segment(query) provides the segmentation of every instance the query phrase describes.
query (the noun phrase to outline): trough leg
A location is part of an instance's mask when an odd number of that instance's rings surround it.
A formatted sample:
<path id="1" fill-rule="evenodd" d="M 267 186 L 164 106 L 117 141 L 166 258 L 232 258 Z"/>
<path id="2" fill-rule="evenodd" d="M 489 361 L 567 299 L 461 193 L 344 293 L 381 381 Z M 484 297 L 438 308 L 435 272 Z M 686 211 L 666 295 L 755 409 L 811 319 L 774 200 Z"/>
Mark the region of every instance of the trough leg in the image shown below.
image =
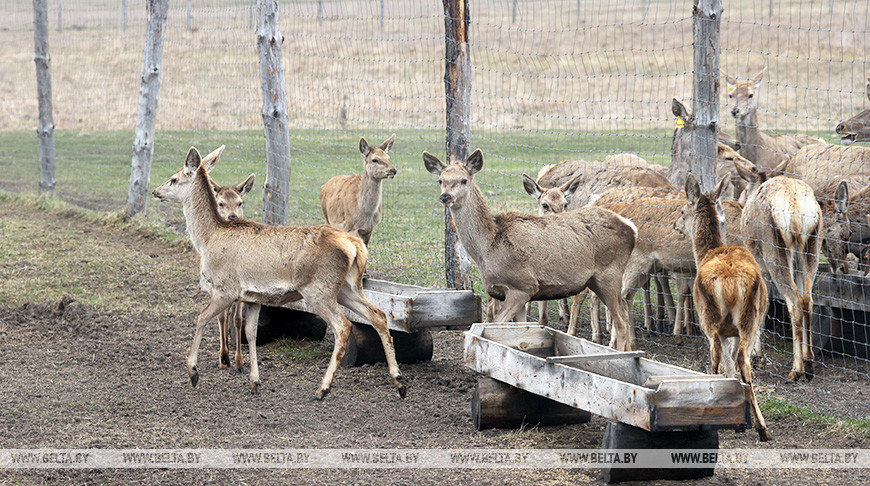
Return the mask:
<path id="1" fill-rule="evenodd" d="M 344 357 L 341 362 L 342 366 L 360 366 L 364 364 L 370 364 L 386 362 L 386 357 L 381 343 L 381 339 L 377 332 L 369 325 L 354 323 L 351 334 Z M 431 360 L 433 355 L 433 342 L 430 330 L 424 329 L 413 333 L 390 331 L 392 338 L 397 362 L 404 364 Z"/>
<path id="2" fill-rule="evenodd" d="M 602 451 L 629 449 L 674 449 L 697 450 L 719 450 L 718 432 L 714 430 L 679 432 L 651 432 L 619 422 L 609 422 L 606 428 L 602 444 Z M 708 467 L 676 468 L 630 468 L 617 465 L 610 465 L 602 469 L 603 479 L 609 483 L 628 481 L 677 480 L 694 479 L 713 476 L 716 464 L 715 459 Z"/>
<path id="3" fill-rule="evenodd" d="M 525 424 L 530 426 L 539 425 L 543 426 L 586 423 L 592 418 L 590 413 L 514 387 L 485 376 L 479 376 L 472 400 L 472 417 L 476 431 L 492 428 L 517 428 Z"/>

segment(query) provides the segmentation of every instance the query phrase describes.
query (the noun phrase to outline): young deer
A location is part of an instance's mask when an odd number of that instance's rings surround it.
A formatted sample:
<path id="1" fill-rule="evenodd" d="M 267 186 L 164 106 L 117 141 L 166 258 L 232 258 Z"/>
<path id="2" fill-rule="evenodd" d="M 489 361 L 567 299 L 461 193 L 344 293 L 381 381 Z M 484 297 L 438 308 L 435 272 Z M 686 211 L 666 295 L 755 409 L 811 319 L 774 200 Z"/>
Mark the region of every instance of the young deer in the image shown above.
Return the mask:
<path id="1" fill-rule="evenodd" d="M 716 203 L 731 176 L 727 174 L 709 194 L 702 194 L 697 180 L 693 174 L 687 176 L 686 189 L 688 204 L 682 208 L 680 216 L 675 225 L 687 234 L 692 235 L 692 243 L 697 272 L 693 288 L 694 301 L 699 316 L 701 328 L 709 340 L 712 373 L 719 374 L 722 355 L 722 342 L 731 338 L 738 339 L 737 346 L 729 345 L 731 360 L 726 360 L 726 376 L 736 377 L 738 369 L 740 379 L 750 387 L 750 400 L 757 432 L 761 441 L 770 440 L 767 428 L 756 399 L 752 382 L 751 355 L 758 341 L 768 306 L 768 293 L 759 265 L 749 250 L 741 246 L 726 246 L 721 233 Z"/>
<path id="2" fill-rule="evenodd" d="M 633 330 L 628 328 L 628 305 L 621 295 L 622 276 L 634 246 L 636 229 L 630 221 L 610 211 L 593 207 L 586 207 L 564 213 L 541 216 L 512 213 L 492 214 L 484 197 L 472 177 L 483 168 L 483 155 L 478 148 L 465 161 L 446 164 L 427 152 L 422 153 L 427 171 L 438 176 L 441 189 L 440 201 L 450 210 L 460 241 L 478 266 L 488 294 L 504 303 L 494 320 L 504 322 L 520 314 L 529 300 L 551 300 L 576 295 L 588 287 L 597 294 L 613 314 L 612 346 L 620 350 L 630 350 L 634 347 Z"/>
<path id="3" fill-rule="evenodd" d="M 219 315 L 218 319 L 220 334 L 220 353 L 219 366 L 222 368 L 230 366 L 229 351 L 229 323 L 233 321 L 236 332 L 235 346 L 235 368 L 240 374 L 243 370 L 243 361 L 241 349 L 241 334 L 244 323 L 245 304 L 241 302 L 235 302 L 225 311 Z M 219 216 L 225 220 L 232 221 L 244 217 L 243 197 L 251 190 L 256 174 L 251 174 L 246 180 L 236 186 L 220 186 L 212 180 L 212 189 L 214 190 Z"/>
<path id="4" fill-rule="evenodd" d="M 735 104 L 731 111 L 736 121 L 736 133 L 740 148 L 739 152 L 742 156 L 751 161 L 761 169 L 768 170 L 773 169 L 804 146 L 812 144 L 820 144 L 825 142 L 819 139 L 800 135 L 782 134 L 769 134 L 759 129 L 757 113 L 758 104 L 754 94 L 760 85 L 766 70 L 766 65 L 753 79 L 747 82 L 739 82 L 733 77 L 725 76 L 728 96 L 733 99 Z"/>
<path id="5" fill-rule="evenodd" d="M 192 146 L 182 168 L 153 192 L 158 199 L 182 203 L 192 243 L 200 255 L 200 285 L 209 295 L 208 305 L 199 315 L 193 340 L 187 360 L 188 373 L 193 387 L 198 383 L 197 357 L 205 324 L 237 301 L 247 302 L 245 330 L 248 342 L 251 366 L 250 385 L 252 393 L 256 393 L 260 385 L 256 351 L 256 337 L 260 304 L 279 306 L 304 298 L 330 326 L 335 336 L 335 346 L 323 380 L 313 398 L 319 400 L 327 395 L 351 334 L 351 324 L 338 308 L 340 304 L 367 318 L 380 335 L 392 380 L 401 397 L 405 397 L 407 388 L 398 367 L 391 337 L 388 331 L 385 314 L 366 299 L 362 292 L 362 277 L 367 263 L 367 250 L 361 239 L 326 225 L 311 227 L 282 227 L 270 226 L 243 219 L 228 221 L 220 217 L 208 174 L 224 147 L 218 149 L 213 160 L 203 164 L 199 152 Z"/>
<path id="6" fill-rule="evenodd" d="M 802 181 L 784 176 L 769 177 L 770 172 L 758 171 L 747 173 L 738 168 L 738 172 L 752 184 L 743 194 L 747 195 L 741 218 L 741 234 L 753 255 L 760 264 L 765 274 L 786 301 L 792 325 L 793 348 L 794 362 L 788 378 L 796 382 L 804 373 L 808 381 L 813 378 L 813 354 L 811 342 L 811 329 L 813 304 L 812 287 L 817 272 L 819 255 L 824 234 L 824 220 L 822 212 L 811 187 Z M 783 163 L 773 171 L 782 168 Z"/>
<path id="7" fill-rule="evenodd" d="M 328 180 L 321 188 L 319 197 L 326 224 L 360 237 L 367 246 L 375 227 L 382 221 L 382 181 L 387 178 L 393 178 L 397 172 L 392 164 L 388 153 L 397 135 L 393 134 L 379 146 L 369 146 L 365 138 L 360 138 L 359 149 L 364 158 L 364 170 L 362 174 L 336 176 Z"/>

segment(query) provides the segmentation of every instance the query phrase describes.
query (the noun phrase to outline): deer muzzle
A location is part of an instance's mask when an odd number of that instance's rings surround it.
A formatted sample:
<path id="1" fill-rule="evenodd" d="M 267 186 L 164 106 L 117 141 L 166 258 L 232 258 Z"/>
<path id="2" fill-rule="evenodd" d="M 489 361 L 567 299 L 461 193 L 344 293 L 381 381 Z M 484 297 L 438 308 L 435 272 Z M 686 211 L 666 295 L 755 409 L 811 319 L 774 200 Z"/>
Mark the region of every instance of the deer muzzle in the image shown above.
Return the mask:
<path id="1" fill-rule="evenodd" d="M 452 204 L 453 200 L 454 199 L 452 195 L 446 193 L 442 193 L 439 198 L 440 202 L 446 206 Z"/>

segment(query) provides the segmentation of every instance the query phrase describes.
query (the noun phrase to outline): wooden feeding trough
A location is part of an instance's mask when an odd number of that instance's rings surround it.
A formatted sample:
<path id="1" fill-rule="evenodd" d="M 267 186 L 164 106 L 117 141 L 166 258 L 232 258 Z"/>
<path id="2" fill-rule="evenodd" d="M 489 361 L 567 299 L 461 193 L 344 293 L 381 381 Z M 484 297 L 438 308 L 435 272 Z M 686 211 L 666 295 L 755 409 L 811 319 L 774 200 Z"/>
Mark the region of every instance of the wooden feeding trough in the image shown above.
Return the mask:
<path id="1" fill-rule="evenodd" d="M 464 327 L 480 320 L 480 299 L 470 290 L 455 290 L 433 289 L 419 286 L 402 284 L 381 280 L 366 278 L 363 283 L 365 297 L 386 314 L 388 326 L 392 334 L 398 362 L 406 363 L 430 360 L 434 351 L 430 329 L 436 327 Z M 342 313 L 355 325 L 342 364 L 351 366 L 386 361 L 380 339 L 367 319 L 340 305 Z M 296 313 L 295 318 L 316 322 L 325 333 L 326 324 L 314 312 L 305 299 L 285 305 L 282 309 L 270 311 L 280 313 L 286 309 Z"/>
<path id="2" fill-rule="evenodd" d="M 529 424 L 554 424 L 553 415 L 564 417 L 571 423 L 583 422 L 583 413 L 593 413 L 616 422 L 609 425 L 602 444 L 605 449 L 675 448 L 718 449 L 718 429 L 745 430 L 751 426 L 750 405 L 747 400 L 749 388 L 738 380 L 706 374 L 644 358 L 642 351 L 621 352 L 544 326 L 525 324 L 475 324 L 465 335 L 465 364 L 485 376 L 480 379 L 472 402 L 472 412 L 475 425 L 479 429 L 521 422 Z M 605 477 L 612 482 L 635 479 L 702 477 L 712 475 L 711 469 L 661 469 L 652 471 L 636 469 L 605 470 Z M 532 401 L 545 401 L 529 407 L 516 397 L 517 392 L 536 396 Z M 565 407 L 577 410 L 572 415 Z"/>

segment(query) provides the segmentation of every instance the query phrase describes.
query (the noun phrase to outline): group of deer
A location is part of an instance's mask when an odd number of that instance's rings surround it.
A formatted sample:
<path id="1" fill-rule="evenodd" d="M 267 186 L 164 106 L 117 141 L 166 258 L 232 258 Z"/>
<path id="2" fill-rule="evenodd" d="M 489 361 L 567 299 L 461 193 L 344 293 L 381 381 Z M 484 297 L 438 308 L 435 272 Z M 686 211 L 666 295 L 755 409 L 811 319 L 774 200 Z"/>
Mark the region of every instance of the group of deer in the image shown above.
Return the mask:
<path id="1" fill-rule="evenodd" d="M 181 169 L 152 192 L 157 199 L 181 203 L 192 245 L 200 256 L 200 286 L 209 296 L 208 305 L 198 316 L 194 337 L 187 358 L 188 373 L 193 387 L 199 382 L 198 352 L 206 323 L 218 315 L 221 342 L 220 367 L 229 366 L 228 341 L 229 320 L 233 320 L 236 328 L 235 368 L 242 372 L 241 329 L 244 325 L 249 348 L 251 393 L 256 393 L 260 385 L 256 347 L 257 326 L 261 305 L 280 306 L 303 298 L 330 327 L 335 335 L 334 349 L 324 377 L 313 399 L 322 400 L 328 393 L 351 334 L 352 325 L 341 312 L 339 304 L 368 319 L 380 336 L 387 360 L 389 374 L 402 399 L 406 396 L 407 385 L 398 368 L 385 314 L 366 299 L 361 289 L 368 256 L 366 245 L 382 214 L 381 181 L 397 174 L 387 153 L 395 140 L 393 136 L 379 146 L 369 146 L 363 138 L 360 142 L 360 150 L 365 158 L 365 169 L 362 175 L 334 177 L 322 187 L 320 198 L 327 225 L 308 227 L 270 226 L 243 219 L 243 197 L 252 187 L 254 176 L 235 186 L 220 187 L 209 175 L 224 150 L 223 146 L 204 157 L 192 146 Z"/>

